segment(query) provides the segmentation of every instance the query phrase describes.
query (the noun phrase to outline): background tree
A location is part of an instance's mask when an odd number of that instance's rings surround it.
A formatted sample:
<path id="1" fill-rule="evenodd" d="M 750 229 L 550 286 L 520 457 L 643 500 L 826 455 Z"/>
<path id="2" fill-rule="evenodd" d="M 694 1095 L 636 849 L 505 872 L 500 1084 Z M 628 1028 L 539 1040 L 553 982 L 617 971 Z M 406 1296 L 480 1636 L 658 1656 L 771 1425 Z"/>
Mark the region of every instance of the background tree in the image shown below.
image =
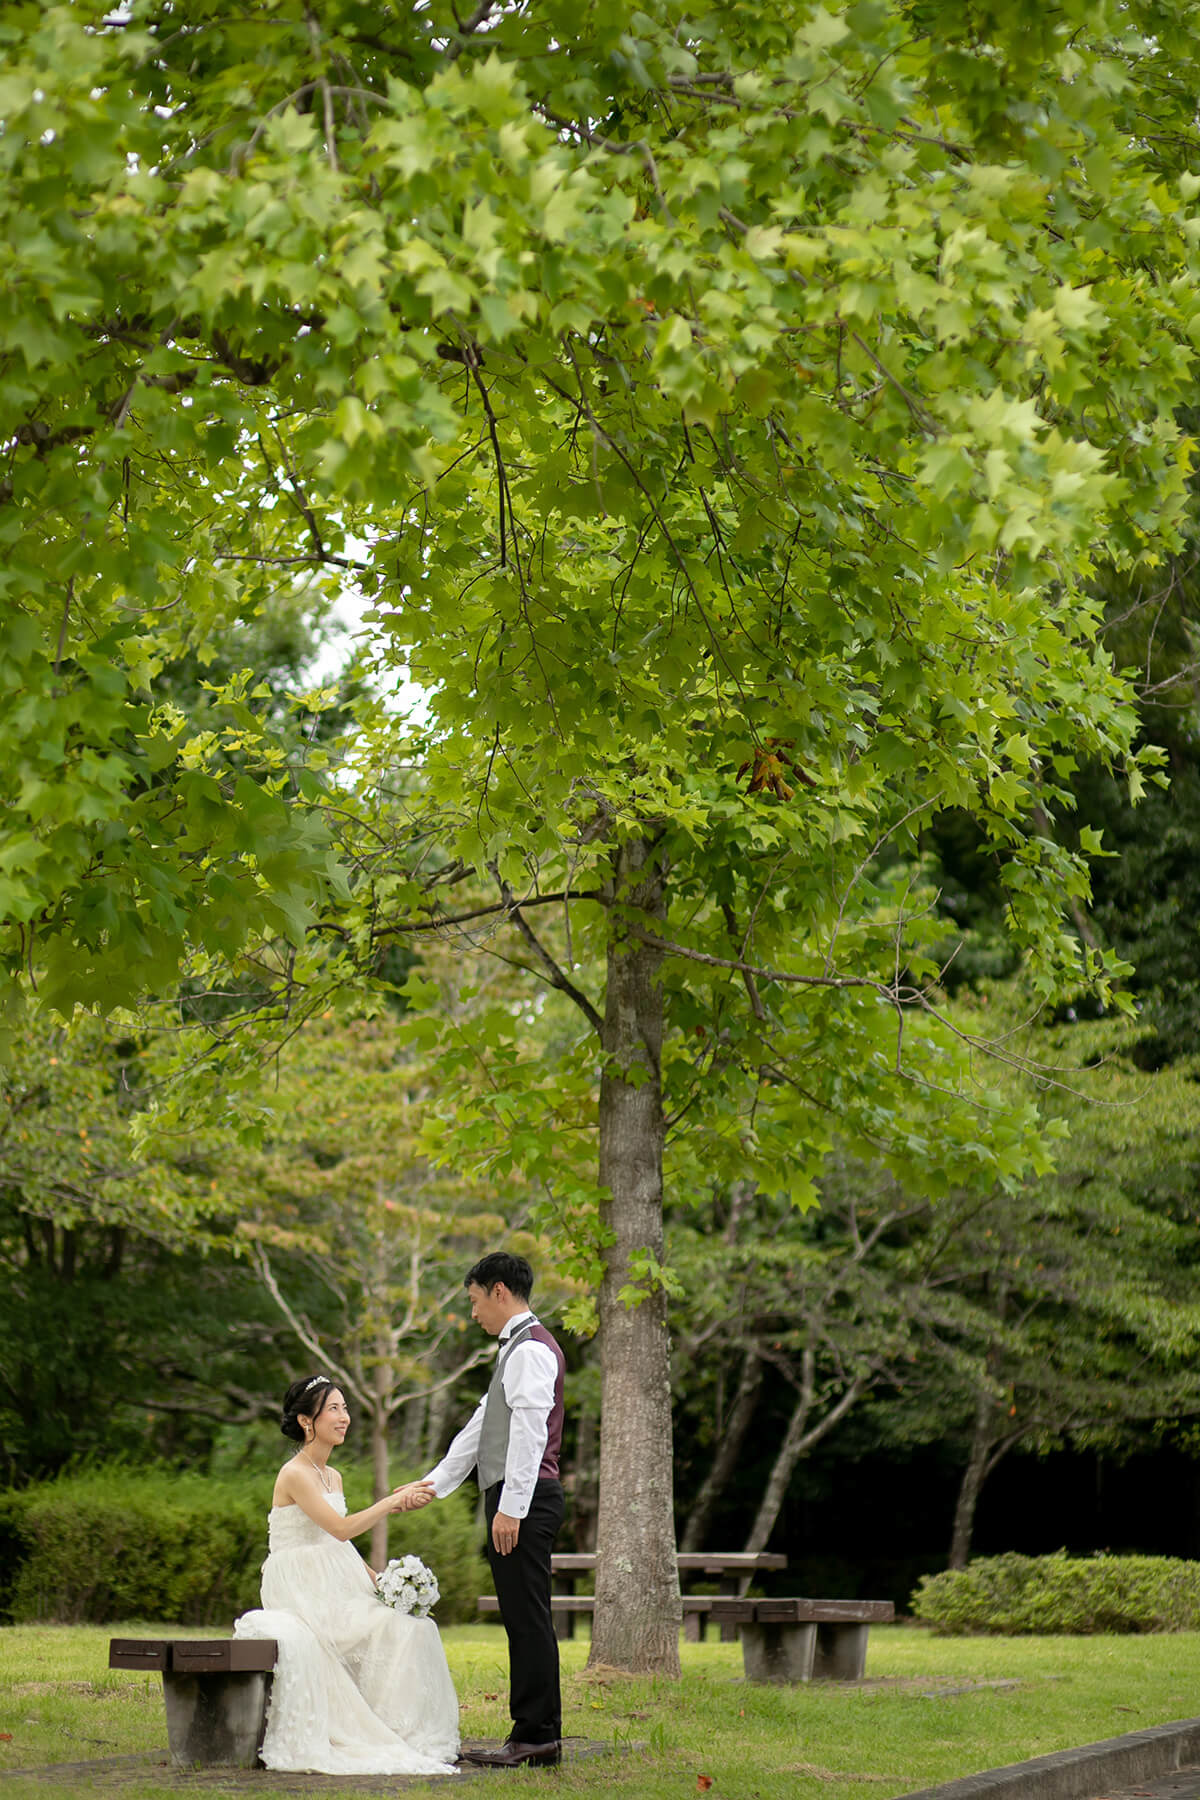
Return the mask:
<path id="1" fill-rule="evenodd" d="M 144 1084 L 138 1047 L 85 1020 L 68 1031 L 35 1009 L 27 1017 L 0 1078 L 0 1259 L 6 1299 L 0 1318 L 0 1402 L 8 1480 L 25 1480 L 53 1473 L 74 1459 L 117 1452 L 204 1464 L 217 1426 L 258 1420 L 272 1407 L 285 1365 L 281 1337 L 244 1270 L 228 1255 L 229 1210 L 210 1139 L 146 1163 L 136 1153 L 130 1126 Z"/>
<path id="2" fill-rule="evenodd" d="M 236 1234 L 255 1272 L 313 1366 L 330 1371 L 366 1424 L 376 1499 L 391 1489 L 389 1441 L 398 1428 L 404 1464 L 434 1461 L 441 1452 L 446 1403 L 463 1376 L 491 1357 L 492 1348 L 472 1324 L 463 1285 L 464 1271 L 489 1247 L 502 1240 L 532 1254 L 541 1269 L 552 1264 L 545 1246 L 522 1227 L 523 1200 L 514 1191 L 484 1193 L 432 1167 L 419 1148 L 422 1118 L 431 1103 L 427 1070 L 398 1051 L 395 1019 L 344 1025 L 318 1021 L 282 1056 L 274 1099 L 275 1125 L 262 1150 L 236 1152 L 226 1180 L 239 1215 Z M 387 1561 L 387 1520 L 372 1535 L 372 1556 Z M 545 1284 L 551 1307 L 557 1290 L 552 1272 Z"/>
<path id="3" fill-rule="evenodd" d="M 979 1492 L 1001 1459 L 1015 1449 L 1128 1445 L 1139 1423 L 1188 1417 L 1200 1399 L 1194 1361 L 1200 1315 L 1195 1296 L 1198 1221 L 1194 1199 L 1197 1134 L 1200 1125 L 1191 1070 L 1182 1066 L 1148 1083 L 1131 1064 L 1129 1029 L 1074 1026 L 1046 1032 L 1043 1055 L 1063 1081 L 1047 1102 L 1057 1119 L 1070 1126 L 1053 1172 L 1014 1195 L 947 1203 L 912 1248 L 932 1288 L 948 1303 L 935 1338 L 948 1353 L 949 1392 L 934 1385 L 941 1434 L 958 1410 L 965 1460 L 950 1543 L 950 1567 L 966 1565 Z M 969 1399 L 956 1408 L 954 1387 Z"/>
<path id="4" fill-rule="evenodd" d="M 711 1219 L 678 1217 L 669 1226 L 670 1259 L 686 1292 L 674 1320 L 680 1343 L 681 1403 L 708 1415 L 698 1437 L 694 1493 L 680 1537 L 681 1549 L 702 1550 L 714 1508 L 753 1444 L 752 1462 L 767 1469 L 759 1492 L 743 1495 L 742 1547 L 755 1552 L 766 1548 L 797 1462 L 836 1430 L 857 1405 L 880 1389 L 892 1390 L 903 1380 L 921 1337 L 922 1284 L 905 1281 L 894 1244 L 905 1223 L 928 1214 L 929 1203 L 906 1197 L 887 1175 L 833 1153 L 821 1179 L 821 1208 L 800 1214 L 783 1198 L 739 1191 L 720 1197 L 713 1211 L 724 1215 L 722 1230 L 711 1230 Z"/>

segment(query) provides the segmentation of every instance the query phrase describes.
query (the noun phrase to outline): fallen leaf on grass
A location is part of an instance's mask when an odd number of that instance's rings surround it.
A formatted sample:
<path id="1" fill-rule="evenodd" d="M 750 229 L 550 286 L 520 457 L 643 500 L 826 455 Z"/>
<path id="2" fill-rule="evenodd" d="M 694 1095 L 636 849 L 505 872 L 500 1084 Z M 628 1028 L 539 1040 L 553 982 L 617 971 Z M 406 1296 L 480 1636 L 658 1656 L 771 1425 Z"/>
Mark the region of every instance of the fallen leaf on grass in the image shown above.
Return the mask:
<path id="1" fill-rule="evenodd" d="M 705 1791 L 712 1787 L 713 1783 L 713 1778 L 706 1774 L 701 1774 L 697 1776 L 697 1791 Z"/>
<path id="2" fill-rule="evenodd" d="M 11 1742 L 13 1738 L 13 1734 L 9 1732 L 0 1732 L 0 1741 L 4 1741 Z"/>

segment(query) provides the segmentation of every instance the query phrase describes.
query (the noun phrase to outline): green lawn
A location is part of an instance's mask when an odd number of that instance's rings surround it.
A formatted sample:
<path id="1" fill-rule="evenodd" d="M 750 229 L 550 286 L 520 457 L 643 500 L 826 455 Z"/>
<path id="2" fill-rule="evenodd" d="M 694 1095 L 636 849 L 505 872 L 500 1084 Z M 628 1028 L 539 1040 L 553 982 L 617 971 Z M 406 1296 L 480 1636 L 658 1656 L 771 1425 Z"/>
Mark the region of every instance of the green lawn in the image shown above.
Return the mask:
<path id="1" fill-rule="evenodd" d="M 710 1800 L 880 1800 L 986 1768 L 1200 1713 L 1200 1632 L 1154 1637 L 1026 1639 L 938 1639 L 910 1626 L 873 1628 L 866 1684 L 765 1687 L 744 1684 L 738 1645 L 684 1645 L 681 1683 L 586 1675 L 586 1641 L 563 1645 L 566 1733 L 638 1748 L 555 1774 L 534 1771 L 487 1777 L 489 1783 L 550 1786 L 562 1796 L 604 1795 L 605 1800 L 682 1800 L 701 1791 L 696 1777 L 711 1776 Z M 150 1626 L 20 1627 L 0 1629 L 0 1734 L 0 1792 L 44 1800 L 66 1800 L 80 1785 L 5 1783 L 5 1771 L 161 1750 L 166 1743 L 159 1677 L 107 1671 L 109 1635 L 150 1635 Z M 501 1738 L 507 1728 L 505 1645 L 499 1629 L 475 1625 L 446 1631 L 447 1654 L 461 1697 L 464 1736 Z M 140 1776 L 119 1789 L 130 1800 L 153 1800 L 172 1791 L 168 1780 Z M 231 1772 L 221 1793 L 252 1794 L 255 1776 Z M 446 1789 L 440 1782 L 408 1790 L 426 1797 Z"/>

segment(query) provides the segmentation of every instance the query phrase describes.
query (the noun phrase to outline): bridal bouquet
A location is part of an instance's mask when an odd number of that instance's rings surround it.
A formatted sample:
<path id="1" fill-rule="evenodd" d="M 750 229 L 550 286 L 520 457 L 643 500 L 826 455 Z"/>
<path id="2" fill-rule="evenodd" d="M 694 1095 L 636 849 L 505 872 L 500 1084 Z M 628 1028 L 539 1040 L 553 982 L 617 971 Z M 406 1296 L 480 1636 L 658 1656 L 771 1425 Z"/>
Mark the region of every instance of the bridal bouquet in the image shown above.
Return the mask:
<path id="1" fill-rule="evenodd" d="M 399 1613 L 427 1617 L 439 1598 L 440 1592 L 438 1581 L 430 1569 L 417 1556 L 407 1555 L 402 1558 L 390 1560 L 378 1576 L 377 1589 L 380 1599 Z"/>

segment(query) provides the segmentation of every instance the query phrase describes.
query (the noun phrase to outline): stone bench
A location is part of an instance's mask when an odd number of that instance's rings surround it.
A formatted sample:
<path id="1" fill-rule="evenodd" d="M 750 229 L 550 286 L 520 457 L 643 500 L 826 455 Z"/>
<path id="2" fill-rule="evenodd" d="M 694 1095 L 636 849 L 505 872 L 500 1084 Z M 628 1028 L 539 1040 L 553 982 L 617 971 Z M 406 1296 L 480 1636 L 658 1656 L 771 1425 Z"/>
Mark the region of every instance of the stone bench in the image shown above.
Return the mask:
<path id="1" fill-rule="evenodd" d="M 737 1625 L 742 1642 L 744 1671 L 748 1681 L 805 1682 L 812 1680 L 858 1680 L 864 1675 L 869 1624 L 892 1622 L 895 1608 L 891 1601 L 819 1600 L 804 1598 L 738 1599 L 715 1597 L 709 1615 L 716 1621 Z"/>
<path id="2" fill-rule="evenodd" d="M 113 1639 L 109 1646 L 109 1668 L 160 1672 L 162 1676 L 170 1755 L 174 1765 L 257 1767 L 265 1727 L 266 1709 L 277 1652 L 275 1640 Z"/>

